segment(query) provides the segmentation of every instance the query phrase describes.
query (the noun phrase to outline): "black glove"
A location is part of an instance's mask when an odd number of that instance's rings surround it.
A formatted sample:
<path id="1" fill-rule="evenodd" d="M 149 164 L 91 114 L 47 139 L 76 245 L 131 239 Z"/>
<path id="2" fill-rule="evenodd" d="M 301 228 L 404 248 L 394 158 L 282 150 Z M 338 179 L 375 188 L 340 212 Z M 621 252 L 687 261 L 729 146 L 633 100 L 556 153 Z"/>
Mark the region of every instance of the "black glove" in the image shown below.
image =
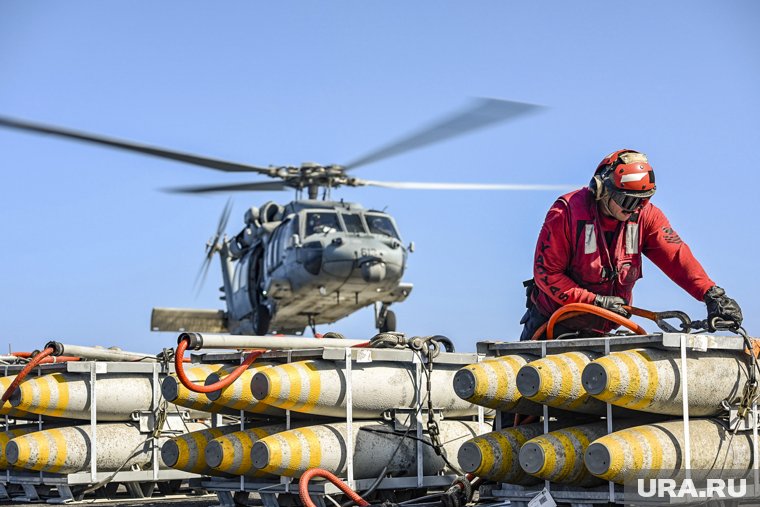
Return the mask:
<path id="1" fill-rule="evenodd" d="M 622 306 L 628 304 L 623 298 L 616 296 L 610 296 L 596 295 L 594 301 L 594 305 L 611 311 L 626 317 L 630 315 Z"/>
<path id="2" fill-rule="evenodd" d="M 708 325 L 711 332 L 716 330 L 713 325 L 713 320 L 717 319 L 725 321 L 732 321 L 737 327 L 740 326 L 743 320 L 741 309 L 735 300 L 726 296 L 724 289 L 714 286 L 705 293 L 704 300 L 707 307 L 708 317 Z"/>

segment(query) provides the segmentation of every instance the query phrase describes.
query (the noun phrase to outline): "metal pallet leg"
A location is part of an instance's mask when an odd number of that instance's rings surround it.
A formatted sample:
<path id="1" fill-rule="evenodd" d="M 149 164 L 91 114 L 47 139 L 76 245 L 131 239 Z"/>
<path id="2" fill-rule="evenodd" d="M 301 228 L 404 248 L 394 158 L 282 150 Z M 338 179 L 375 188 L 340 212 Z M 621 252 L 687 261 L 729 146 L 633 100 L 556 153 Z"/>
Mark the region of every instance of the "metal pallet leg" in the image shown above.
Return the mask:
<path id="1" fill-rule="evenodd" d="M 30 502 L 36 502 L 40 500 L 37 490 L 35 485 L 29 484 L 21 484 L 24 491 L 24 497 L 17 497 L 15 500 Z"/>
<path id="2" fill-rule="evenodd" d="M 262 504 L 265 507 L 279 507 L 279 502 L 278 502 L 276 494 L 272 493 L 260 492 L 258 493 L 261 498 Z"/>
<path id="3" fill-rule="evenodd" d="M 48 500 L 48 503 L 53 504 L 63 504 L 73 502 L 76 500 L 74 494 L 71 489 L 70 486 L 61 484 L 56 486 L 57 491 L 59 496 L 56 498 L 52 498 Z"/>
<path id="4" fill-rule="evenodd" d="M 125 482 L 124 484 L 126 488 L 129 495 L 133 498 L 150 498 L 152 495 L 155 487 L 155 483 L 151 482 L 144 483 L 138 482 Z"/>
<path id="5" fill-rule="evenodd" d="M 236 505 L 231 491 L 217 491 L 216 493 L 219 503 L 219 507 L 235 507 Z"/>

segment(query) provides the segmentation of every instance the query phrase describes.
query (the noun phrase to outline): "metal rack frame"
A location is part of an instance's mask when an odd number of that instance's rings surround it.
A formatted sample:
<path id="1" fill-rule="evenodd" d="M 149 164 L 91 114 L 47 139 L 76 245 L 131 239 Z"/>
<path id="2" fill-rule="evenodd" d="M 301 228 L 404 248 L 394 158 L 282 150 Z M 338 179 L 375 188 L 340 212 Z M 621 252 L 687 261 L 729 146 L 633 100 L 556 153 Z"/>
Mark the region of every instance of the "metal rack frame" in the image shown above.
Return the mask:
<path id="1" fill-rule="evenodd" d="M 39 365 L 35 370 L 38 376 L 59 372 L 89 375 L 90 401 L 91 452 L 90 457 L 90 470 L 67 474 L 61 474 L 42 472 L 33 472 L 9 468 L 0 474 L 0 498 L 11 499 L 8 486 L 17 485 L 23 489 L 25 495 L 11 498 L 23 502 L 40 501 L 40 492 L 55 487 L 59 497 L 47 499 L 48 503 L 68 503 L 76 498 L 72 488 L 93 485 L 112 476 L 111 483 L 124 483 L 134 498 L 143 496 L 138 485 L 171 481 L 197 479 L 198 475 L 169 468 L 165 469 L 160 468 L 157 442 L 153 442 L 152 449 L 151 468 L 144 470 L 128 470 L 116 472 L 102 472 L 97 469 L 97 415 L 96 380 L 110 373 L 132 373 L 150 375 L 153 391 L 151 406 L 139 414 L 138 422 L 145 428 L 143 432 L 148 433 L 155 429 L 155 418 L 151 416 L 157 409 L 161 397 L 160 380 L 168 373 L 160 362 L 121 362 L 76 361 Z M 22 369 L 23 365 L 3 365 L 5 376 L 17 373 Z M 179 413 L 169 413 L 168 418 L 178 425 L 183 415 Z M 36 420 L 40 430 L 44 430 L 45 421 L 43 416 L 38 416 Z M 13 429 L 13 424 L 11 418 L 5 416 L 6 429 Z M 71 425 L 86 425 L 88 420 L 72 421 Z"/>
<path id="2" fill-rule="evenodd" d="M 704 334 L 670 333 L 658 333 L 647 335 L 569 339 L 564 340 L 509 342 L 485 341 L 477 343 L 477 352 L 490 356 L 499 356 L 512 353 L 529 352 L 544 358 L 549 353 L 568 352 L 578 350 L 593 350 L 607 355 L 613 351 L 629 349 L 635 347 L 655 347 L 665 349 L 679 349 L 682 370 L 683 418 L 685 447 L 684 454 L 686 477 L 691 477 L 691 450 L 689 417 L 687 351 L 727 350 L 741 352 L 745 347 L 742 337 Z M 607 487 L 591 488 L 572 487 L 544 481 L 543 488 L 517 486 L 506 483 L 483 491 L 487 494 L 501 500 L 509 500 L 514 507 L 524 507 L 545 489 L 559 502 L 568 503 L 573 507 L 589 507 L 595 504 L 623 504 L 627 501 L 622 487 L 610 481 Z M 752 406 L 754 491 L 760 492 L 760 458 L 758 454 L 758 425 L 757 404 Z M 607 402 L 607 432 L 611 434 L 613 424 L 612 405 Z M 548 433 L 549 406 L 543 405 L 544 433 Z M 497 421 L 500 427 L 501 411 Z M 686 504 L 681 500 L 680 505 Z"/>
<path id="3" fill-rule="evenodd" d="M 347 347 L 341 348 L 330 347 L 326 348 L 268 352 L 261 356 L 261 360 L 274 359 L 289 363 L 296 359 L 321 359 L 344 362 L 346 371 L 346 463 L 347 471 L 345 479 L 350 488 L 358 491 L 369 487 L 375 479 L 354 479 L 352 430 L 353 424 L 352 396 L 354 363 L 364 363 L 378 361 L 401 362 L 414 365 L 415 381 L 417 388 L 416 404 L 422 403 L 423 364 L 412 350 L 356 348 Z M 259 494 L 265 507 L 276 507 L 280 505 L 278 495 L 298 495 L 298 486 L 290 477 L 281 477 L 280 481 L 272 480 L 251 480 L 241 476 L 240 479 L 209 478 L 201 482 L 202 487 L 217 494 L 221 507 L 231 507 L 252 493 Z M 376 490 L 389 490 L 427 488 L 444 488 L 450 486 L 455 479 L 455 475 L 423 476 L 423 444 L 416 439 L 417 463 L 416 476 L 384 478 Z M 482 360 L 483 355 L 475 353 L 442 353 L 432 360 L 434 364 L 455 364 L 464 366 Z M 309 485 L 313 500 L 321 507 L 325 507 L 324 496 L 340 493 L 339 489 L 328 482 L 315 482 Z M 241 361 L 242 355 L 238 353 L 209 353 L 194 355 L 194 360 L 206 363 L 225 361 Z M 423 436 L 422 409 L 417 413 L 416 430 L 418 440 Z M 484 427 L 484 410 L 478 410 L 478 422 Z M 286 427 L 290 429 L 290 410 L 286 410 Z"/>

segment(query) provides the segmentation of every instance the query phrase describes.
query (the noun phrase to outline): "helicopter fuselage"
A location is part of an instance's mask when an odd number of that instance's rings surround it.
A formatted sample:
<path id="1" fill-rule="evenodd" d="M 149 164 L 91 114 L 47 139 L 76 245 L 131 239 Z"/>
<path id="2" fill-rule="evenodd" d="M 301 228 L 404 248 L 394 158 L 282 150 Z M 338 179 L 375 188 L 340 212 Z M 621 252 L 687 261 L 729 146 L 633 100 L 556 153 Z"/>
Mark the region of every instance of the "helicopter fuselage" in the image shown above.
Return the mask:
<path id="1" fill-rule="evenodd" d="M 241 334 L 263 334 L 264 330 L 286 333 L 299 333 L 307 326 L 334 322 L 364 307 L 378 302 L 386 305 L 405 300 L 413 286 L 400 282 L 406 266 L 408 248 L 404 247 L 392 216 L 380 211 L 368 210 L 355 203 L 309 200 L 298 200 L 283 207 L 269 202 L 260 209 L 253 208 L 246 213 L 246 226 L 239 234 L 225 241 L 220 251 L 224 283 L 224 298 L 227 304 L 227 325 L 230 332 Z"/>

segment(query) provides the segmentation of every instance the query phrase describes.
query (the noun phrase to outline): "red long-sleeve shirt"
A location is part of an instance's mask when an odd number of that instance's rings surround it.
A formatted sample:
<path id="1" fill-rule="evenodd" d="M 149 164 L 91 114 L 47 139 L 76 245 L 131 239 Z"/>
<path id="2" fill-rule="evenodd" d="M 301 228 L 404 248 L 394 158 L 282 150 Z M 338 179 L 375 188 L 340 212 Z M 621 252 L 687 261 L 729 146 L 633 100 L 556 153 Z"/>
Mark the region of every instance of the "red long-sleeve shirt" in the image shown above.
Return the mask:
<path id="1" fill-rule="evenodd" d="M 625 250 L 625 237 L 627 224 L 602 214 L 587 189 L 581 189 L 557 200 L 549 211 L 540 233 L 534 259 L 534 276 L 539 292 L 533 299 L 541 312 L 547 317 L 562 305 L 577 302 L 592 304 L 596 294 L 621 296 L 631 304 L 633 284 L 641 275 L 641 252 L 645 255 L 671 279 L 697 300 L 701 300 L 708 289 L 715 285 L 693 255 L 687 244 L 682 241 L 660 209 L 649 203 L 638 213 L 638 243 L 633 254 Z M 597 243 L 587 249 L 599 248 L 590 256 L 586 255 L 584 239 L 589 243 L 592 239 Z M 609 272 L 600 271 L 600 267 L 616 272 L 608 279 Z M 595 257 L 599 259 L 598 263 L 586 262 Z M 581 215 L 588 220 L 576 220 Z"/>

